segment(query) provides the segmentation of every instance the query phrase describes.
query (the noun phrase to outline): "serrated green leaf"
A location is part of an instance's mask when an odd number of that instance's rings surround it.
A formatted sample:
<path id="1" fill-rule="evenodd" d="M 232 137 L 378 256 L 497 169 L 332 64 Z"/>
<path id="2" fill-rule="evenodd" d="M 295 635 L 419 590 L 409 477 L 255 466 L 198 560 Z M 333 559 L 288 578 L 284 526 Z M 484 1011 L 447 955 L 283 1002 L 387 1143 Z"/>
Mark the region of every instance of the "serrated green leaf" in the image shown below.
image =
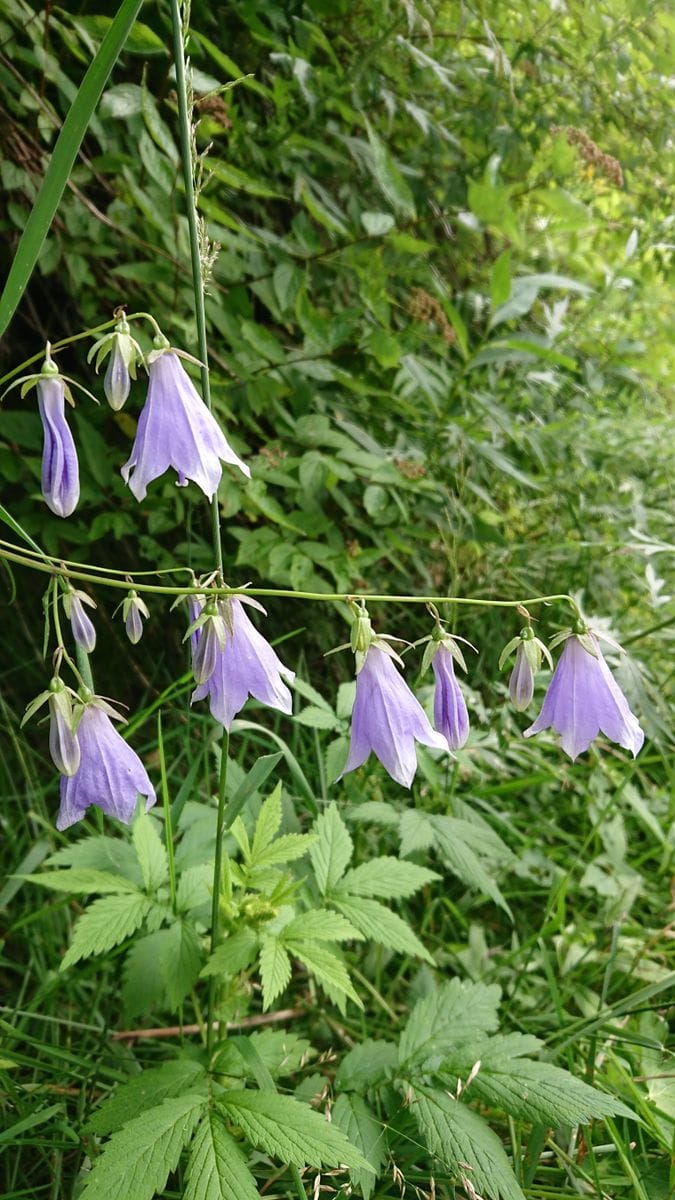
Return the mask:
<path id="1" fill-rule="evenodd" d="M 317 909 L 300 914 L 283 927 L 279 935 L 283 942 L 290 945 L 294 940 L 306 938 L 317 941 L 330 941 L 363 940 L 363 935 L 341 914 L 325 909 Z"/>
<path id="2" fill-rule="evenodd" d="M 324 1117 L 307 1106 L 289 1097 L 281 1096 L 274 1092 L 245 1090 L 227 1092 L 221 1103 L 232 1120 L 241 1127 L 249 1141 L 284 1162 L 300 1167 L 308 1165 L 316 1168 L 322 1165 L 336 1167 L 340 1165 L 372 1171 L 370 1166 L 359 1151 L 350 1143 L 343 1133 L 327 1122 Z"/>
<path id="3" fill-rule="evenodd" d="M 261 807 L 256 824 L 251 851 L 251 860 L 256 861 L 263 850 L 267 848 L 273 840 L 279 829 L 282 819 L 282 789 L 280 781 Z"/>
<path id="4" fill-rule="evenodd" d="M 300 943 L 293 943 L 293 955 L 302 962 L 333 999 L 336 992 L 348 997 L 354 1001 L 358 1007 L 363 1008 L 363 1004 L 354 989 L 345 966 L 341 960 L 319 943 L 305 940 Z"/>
<path id="5" fill-rule="evenodd" d="M 255 858 L 251 860 L 251 865 L 258 869 L 280 864 L 284 864 L 294 861 L 303 856 L 308 852 L 315 841 L 315 834 L 286 834 L 278 838 Z"/>
<path id="6" fill-rule="evenodd" d="M 216 975 L 232 976 L 247 968 L 255 959 L 258 947 L 258 936 L 251 930 L 245 929 L 227 937 L 215 950 L 201 972 L 201 977 Z"/>
<path id="7" fill-rule="evenodd" d="M 434 959 L 410 928 L 398 915 L 376 900 L 359 897 L 350 899 L 336 897 L 333 901 L 348 920 L 368 938 L 392 950 L 418 957 L 434 965 Z"/>
<path id="8" fill-rule="evenodd" d="M 97 892 L 102 894 L 131 892 L 138 894 L 138 889 L 131 881 L 120 876 L 90 868 L 79 868 L 44 872 L 39 874 L 22 876 L 24 880 L 58 891 L 75 894 L 89 894 Z"/>
<path id="9" fill-rule="evenodd" d="M 348 892 L 352 896 L 390 898 L 406 898 L 425 885 L 440 878 L 438 874 L 424 867 L 389 856 L 383 856 L 364 863 L 348 871 L 340 882 L 339 891 L 340 899 Z"/>
<path id="10" fill-rule="evenodd" d="M 314 826 L 318 839 L 310 849 L 310 857 L 319 889 L 322 895 L 329 893 L 335 886 L 343 874 L 352 856 L 353 846 L 352 840 L 335 804 L 331 803 L 325 811 L 316 818 Z"/>
<path id="11" fill-rule="evenodd" d="M 477 1040 L 485 1034 L 497 1028 L 498 1020 L 497 1013 L 500 996 L 499 986 L 464 981 L 454 978 L 417 1002 L 409 1017 L 400 1039 L 399 1052 L 401 1062 L 406 1070 L 412 1062 L 419 1069 L 437 1067 L 453 1046 Z"/>
<path id="12" fill-rule="evenodd" d="M 399 830 L 400 838 L 400 853 L 405 856 L 423 850 L 429 849 L 434 843 L 434 831 L 430 821 L 429 815 L 414 809 L 406 809 L 400 816 Z"/>
<path id="13" fill-rule="evenodd" d="M 291 974 L 291 964 L 289 956 L 286 950 L 279 940 L 270 935 L 265 935 L 261 938 L 260 961 L 260 971 L 263 989 L 263 1009 L 268 1009 L 277 997 L 285 988 L 290 980 Z"/>
<path id="14" fill-rule="evenodd" d="M 308 1040 L 285 1030 L 266 1029 L 249 1035 L 247 1040 L 254 1048 L 258 1058 L 273 1078 L 294 1074 L 303 1065 L 306 1060 L 315 1054 Z M 217 1057 L 214 1069 L 219 1074 L 248 1077 L 250 1073 L 247 1065 L 230 1037 Z"/>
<path id="15" fill-rule="evenodd" d="M 202 1065 L 192 1060 L 179 1059 L 164 1063 L 160 1066 L 146 1070 L 117 1087 L 115 1093 L 101 1104 L 86 1124 L 85 1132 L 100 1135 L 106 1135 L 120 1128 L 123 1124 L 168 1098 L 178 1096 L 187 1091 L 196 1092 L 203 1083 L 206 1096 L 206 1072 Z"/>
<path id="16" fill-rule="evenodd" d="M 168 863 L 167 854 L 159 833 L 156 821 L 146 813 L 142 813 L 134 821 L 132 833 L 132 838 L 141 870 L 146 891 L 154 892 L 163 884 L 168 882 Z"/>
<path id="17" fill-rule="evenodd" d="M 161 932 L 164 936 L 158 965 L 164 984 L 168 1007 L 172 1009 L 178 1009 L 198 978 L 202 956 L 199 940 L 193 926 L 184 920 L 178 920 Z"/>
<path id="18" fill-rule="evenodd" d="M 211 864 L 203 863 L 186 867 L 181 873 L 178 880 L 176 899 L 176 908 L 179 913 L 184 913 L 203 906 L 210 902 L 213 883 L 213 869 Z"/>
<path id="19" fill-rule="evenodd" d="M 332 1123 L 348 1137 L 351 1143 L 360 1150 L 372 1168 L 372 1172 L 355 1169 L 350 1169 L 350 1178 L 353 1186 L 360 1189 L 364 1200 L 369 1200 L 375 1186 L 375 1178 L 380 1172 L 386 1159 L 387 1146 L 384 1126 L 361 1096 L 352 1093 L 340 1095 L 334 1105 L 331 1114 Z"/>
<path id="20" fill-rule="evenodd" d="M 61 963 L 60 970 L 64 970 L 81 959 L 106 952 L 130 936 L 137 930 L 153 909 L 151 901 L 139 893 L 126 893 L 94 901 L 78 920 L 74 928 L 72 942 Z"/>
<path id="21" fill-rule="evenodd" d="M 363 1093 L 372 1087 L 376 1087 L 390 1077 L 397 1067 L 399 1059 L 397 1046 L 393 1043 L 381 1040 L 367 1039 L 352 1048 L 341 1061 L 335 1079 L 335 1087 L 337 1091 L 352 1090 Z"/>
<path id="22" fill-rule="evenodd" d="M 459 1182 L 466 1180 L 478 1194 L 490 1200 L 524 1200 L 523 1194 L 499 1139 L 482 1118 L 460 1101 L 440 1091 L 423 1091 L 413 1088 L 410 1109 L 430 1151 Z"/>
<path id="23" fill-rule="evenodd" d="M 310 728 L 335 730 L 340 728 L 341 723 L 333 712 L 317 706 L 308 706 L 295 715 L 295 720 L 299 723 Z"/>
<path id="24" fill-rule="evenodd" d="M 201 1094 L 189 1093 L 178 1098 L 167 1099 L 130 1121 L 114 1134 L 96 1161 L 81 1195 L 83 1200 L 148 1200 L 165 1187 L 169 1174 L 176 1168 L 182 1149 L 188 1142 L 207 1104 L 207 1099 Z"/>
<path id="25" fill-rule="evenodd" d="M 490 872 L 482 863 L 475 852 L 467 843 L 453 818 L 441 818 L 437 820 L 432 817 L 429 819 L 434 831 L 435 842 L 440 856 L 455 874 L 467 885 L 483 892 L 511 916 L 511 911 L 508 904 Z"/>
<path id="26" fill-rule="evenodd" d="M 157 966 L 165 940 L 165 930 L 159 930 L 141 937 L 136 937 L 125 956 L 123 972 L 122 1001 L 125 1018 L 144 1016 L 162 1003 L 165 997 L 164 983 Z"/>
<path id="27" fill-rule="evenodd" d="M 193 1139 L 187 1169 L 187 1181 L 184 1193 L 184 1200 L 259 1200 L 259 1192 L 254 1178 L 246 1164 L 245 1155 L 225 1128 L 222 1119 L 217 1112 L 209 1112 L 204 1118 Z"/>
<path id="28" fill-rule="evenodd" d="M 91 869 L 122 875 L 140 887 L 142 879 L 136 855 L 129 842 L 103 835 L 93 837 L 87 837 L 63 847 L 50 856 L 46 861 L 47 866 L 69 867 Z"/>

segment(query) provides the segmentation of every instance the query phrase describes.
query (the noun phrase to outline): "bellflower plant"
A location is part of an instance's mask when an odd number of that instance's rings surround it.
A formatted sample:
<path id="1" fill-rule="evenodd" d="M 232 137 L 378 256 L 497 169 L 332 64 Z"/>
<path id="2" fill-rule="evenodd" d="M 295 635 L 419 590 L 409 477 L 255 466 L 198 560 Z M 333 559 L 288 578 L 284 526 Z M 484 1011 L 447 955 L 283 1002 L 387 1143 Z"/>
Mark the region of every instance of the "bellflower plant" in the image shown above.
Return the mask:
<path id="1" fill-rule="evenodd" d="M 49 710 L 49 748 L 51 757 L 57 769 L 62 775 L 71 776 L 77 772 L 80 762 L 80 748 L 75 729 L 76 721 L 72 703 L 77 700 L 76 693 L 65 685 L 57 674 L 51 679 L 48 689 L 40 694 L 28 705 L 21 726 L 46 702 Z"/>
<path id="2" fill-rule="evenodd" d="M 450 635 L 445 629 L 435 606 L 430 603 L 427 607 L 436 620 L 432 634 L 413 644 L 426 644 L 420 674 L 425 673 L 431 663 L 435 677 L 434 708 L 434 723 L 436 730 L 443 734 L 451 751 L 461 749 L 468 739 L 470 726 L 468 711 L 464 697 L 455 674 L 455 661 L 466 672 L 466 663 L 458 642 L 463 641 L 475 650 L 465 639 Z"/>
<path id="3" fill-rule="evenodd" d="M 340 777 L 363 765 L 372 751 L 395 781 L 410 788 L 417 768 L 415 741 L 430 747 L 448 751 L 447 741 L 441 733 L 433 730 L 423 709 L 392 661 L 402 662 L 390 645 L 388 635 L 374 636 L 365 608 L 360 608 L 352 625 L 352 645 L 356 658 L 356 694 L 352 714 L 352 729 L 348 758 Z"/>
<path id="4" fill-rule="evenodd" d="M 192 638 L 193 634 L 199 632 L 199 637 L 192 647 L 192 667 L 195 681 L 198 685 L 205 684 L 214 673 L 219 655 L 225 648 L 227 632 L 224 617 L 215 601 L 209 599 L 184 636 Z"/>
<path id="5" fill-rule="evenodd" d="M 636 756 L 644 743 L 644 733 L 603 657 L 598 641 L 600 635 L 592 631 L 579 620 L 573 630 L 566 630 L 554 640 L 565 643 L 538 717 L 523 734 L 528 738 L 552 726 L 561 736 L 562 749 L 574 760 L 587 749 L 600 732 Z"/>
<path id="6" fill-rule="evenodd" d="M 64 379 L 58 374 L 58 370 L 48 357 L 41 375 L 37 379 L 38 408 L 44 431 L 44 441 L 41 477 L 42 492 L 46 503 L 52 512 L 63 518 L 70 516 L 76 508 L 80 493 L 78 460 L 73 437 L 65 416 L 65 403 L 66 389 Z"/>
<path id="7" fill-rule="evenodd" d="M 122 468 L 122 476 L 139 502 L 145 497 L 148 484 L 171 467 L 178 473 L 178 486 L 186 486 L 189 479 L 200 487 L 210 501 L 215 495 L 222 475 L 221 460 L 236 466 L 247 476 L 251 476 L 249 468 L 232 450 L 215 419 L 198 394 L 177 355 L 165 339 L 157 337 L 155 341 L 156 349 L 148 356 L 149 384 L 147 400 L 139 419 L 136 437 L 130 457 Z"/>
<path id="8" fill-rule="evenodd" d="M 211 675 L 194 690 L 191 703 L 208 697 L 212 716 L 229 730 L 235 717 L 250 696 L 264 704 L 288 714 L 292 712 L 292 696 L 284 680 L 291 682 L 295 676 L 280 660 L 273 649 L 248 617 L 243 607 L 245 603 L 265 613 L 264 608 L 251 597 L 233 596 L 220 603 L 219 608 L 227 630 L 224 646 L 218 650 L 215 667 Z M 204 636 L 203 629 L 193 659 L 198 656 Z"/>
<path id="9" fill-rule="evenodd" d="M 143 632 L 143 619 L 148 619 L 150 615 L 145 602 L 137 594 L 135 590 L 131 589 L 122 604 L 122 611 L 127 637 L 132 644 L 137 644 L 141 639 Z"/>
<path id="10" fill-rule="evenodd" d="M 119 721 L 124 719 L 100 697 L 92 697 L 85 703 L 77 728 L 77 738 L 80 750 L 80 762 L 77 771 L 69 776 L 62 776 L 60 787 L 60 807 L 56 823 L 57 830 L 64 830 L 82 818 L 89 806 L 96 805 L 107 815 L 129 824 L 134 817 L 139 795 L 146 799 L 146 810 L 156 803 L 155 790 L 139 757 L 113 726 L 111 718 Z"/>
<path id="11" fill-rule="evenodd" d="M 549 651 L 545 644 L 535 636 L 531 626 L 527 625 L 523 628 L 518 636 L 511 639 L 502 652 L 499 661 L 499 669 L 502 670 L 507 660 L 515 651 L 516 657 L 509 681 L 509 691 L 512 702 L 517 711 L 524 711 L 529 705 L 534 695 L 534 678 L 537 671 L 541 668 L 542 656 L 546 658 L 549 665 L 553 670 L 553 662 Z"/>
<path id="12" fill-rule="evenodd" d="M 70 621 L 74 639 L 77 645 L 88 654 L 92 653 L 96 644 L 96 630 L 91 620 L 84 610 L 84 603 L 96 609 L 96 602 L 83 591 L 71 589 L 63 597 L 64 609 L 67 617 Z"/>
<path id="13" fill-rule="evenodd" d="M 109 360 L 103 383 L 104 392 L 111 408 L 115 411 L 121 410 L 127 399 L 130 391 L 131 379 L 135 379 L 137 362 L 144 362 L 140 346 L 131 336 L 129 323 L 122 317 L 118 322 L 113 332 L 105 335 L 94 344 L 88 353 L 88 362 L 96 355 L 95 368 L 97 372 L 103 360 L 109 355 Z"/>

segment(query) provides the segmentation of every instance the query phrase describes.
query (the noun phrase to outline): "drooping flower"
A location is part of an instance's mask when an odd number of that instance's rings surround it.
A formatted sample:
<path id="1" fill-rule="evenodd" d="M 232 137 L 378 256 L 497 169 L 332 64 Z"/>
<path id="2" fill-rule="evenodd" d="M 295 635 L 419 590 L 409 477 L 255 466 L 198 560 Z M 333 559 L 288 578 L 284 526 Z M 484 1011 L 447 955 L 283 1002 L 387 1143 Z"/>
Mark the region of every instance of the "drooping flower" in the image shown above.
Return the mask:
<path id="1" fill-rule="evenodd" d="M 75 642 L 88 654 L 92 653 L 96 644 L 96 631 L 92 622 L 84 610 L 83 603 L 95 608 L 96 604 L 94 600 L 84 592 L 71 588 L 63 597 L 63 602 L 66 615 L 70 621 L 73 635 Z"/>
<path id="2" fill-rule="evenodd" d="M 178 473 L 178 486 L 186 486 L 189 479 L 195 482 L 210 500 L 215 495 L 222 475 L 221 460 L 237 466 L 245 475 L 250 476 L 250 469 L 233 451 L 216 421 L 198 394 L 176 353 L 166 347 L 155 351 L 148 357 L 149 381 L 147 400 L 139 419 L 136 437 L 131 454 L 121 473 L 137 500 L 143 500 L 149 483 L 171 467 Z"/>
<path id="3" fill-rule="evenodd" d="M 466 743 L 469 733 L 469 715 L 464 697 L 455 675 L 453 654 L 447 646 L 440 642 L 432 659 L 432 664 L 436 681 L 434 697 L 434 726 L 445 738 L 451 750 L 458 750 Z"/>
<path id="4" fill-rule="evenodd" d="M 566 633 L 563 649 L 545 697 L 541 712 L 535 721 L 524 733 L 527 738 L 552 726 L 561 736 L 561 746 L 573 760 L 586 750 L 600 732 L 636 756 L 644 741 L 644 733 L 605 661 L 596 635 L 579 622 L 574 632 Z"/>
<path id="5" fill-rule="evenodd" d="M 131 378 L 135 379 L 137 363 L 143 361 L 143 355 L 140 347 L 131 335 L 129 323 L 123 316 L 116 325 L 114 331 L 106 334 L 91 347 L 88 356 L 88 361 L 95 357 L 95 368 L 97 372 L 104 359 L 109 355 L 109 360 L 103 382 L 104 392 L 110 406 L 115 411 L 119 411 L 124 405 L 130 392 Z"/>
<path id="6" fill-rule="evenodd" d="M 429 747 L 445 750 L 449 749 L 445 737 L 432 729 L 424 710 L 409 688 L 380 639 L 373 639 L 365 652 L 363 663 L 356 677 L 356 693 L 352 716 L 352 727 L 349 754 L 342 775 L 364 765 L 372 750 L 392 778 L 403 786 L 410 787 L 417 767 L 415 740 Z"/>
<path id="7" fill-rule="evenodd" d="M 499 669 L 501 670 L 512 653 L 516 651 L 516 660 L 509 679 L 509 691 L 512 702 L 517 711 L 524 711 L 529 705 L 533 697 L 535 673 L 540 670 L 543 655 L 553 670 L 553 662 L 547 646 L 536 636 L 530 624 L 522 628 L 519 635 L 511 639 L 502 652 L 499 661 Z"/>
<path id="8" fill-rule="evenodd" d="M 292 696 L 284 680 L 294 680 L 294 672 L 285 667 L 265 638 L 261 635 L 244 610 L 244 602 L 265 611 L 253 598 L 232 596 L 219 604 L 227 631 L 224 646 L 218 649 L 215 667 L 209 678 L 194 690 L 191 703 L 208 697 L 212 716 L 229 730 L 235 717 L 250 696 L 264 704 L 288 714 L 292 712 Z M 198 653 L 204 637 L 203 630 L 195 652 Z"/>
<path id="9" fill-rule="evenodd" d="M 75 729 L 76 721 L 72 703 L 78 700 L 76 693 L 65 685 L 57 673 L 50 681 L 49 687 L 28 704 L 21 723 L 22 727 L 46 702 L 49 710 L 49 748 L 52 759 L 59 772 L 64 775 L 74 775 L 80 764 L 80 748 Z"/>
<path id="10" fill-rule="evenodd" d="M 65 415 L 65 384 L 63 378 L 56 373 L 40 375 L 37 380 L 38 408 L 44 431 L 44 444 L 42 462 L 41 482 L 44 499 L 52 512 L 64 518 L 72 514 L 78 503 L 80 492 L 77 454 L 72 433 L 67 423 Z"/>
<path id="11" fill-rule="evenodd" d="M 143 635 L 143 619 L 148 619 L 150 614 L 145 602 L 137 594 L 135 590 L 131 589 L 122 604 L 122 610 L 126 633 L 129 640 L 132 644 L 137 644 Z"/>
<path id="12" fill-rule="evenodd" d="M 198 685 L 205 684 L 210 678 L 215 670 L 219 654 L 225 647 L 227 633 L 225 620 L 215 601 L 209 600 L 196 618 L 196 629 L 190 627 L 188 636 L 192 638 L 193 634 L 199 632 L 199 637 L 192 647 L 192 668 L 195 681 Z"/>
<path id="13" fill-rule="evenodd" d="M 77 734 L 80 750 L 80 764 L 74 775 L 61 777 L 60 792 L 60 808 L 56 823 L 57 830 L 64 830 L 82 818 L 90 805 L 97 805 L 105 814 L 128 824 L 134 817 L 139 796 L 146 798 L 146 810 L 156 803 L 155 790 L 139 757 L 112 725 L 111 716 L 122 719 L 103 701 L 95 696 L 84 708 L 78 725 Z"/>

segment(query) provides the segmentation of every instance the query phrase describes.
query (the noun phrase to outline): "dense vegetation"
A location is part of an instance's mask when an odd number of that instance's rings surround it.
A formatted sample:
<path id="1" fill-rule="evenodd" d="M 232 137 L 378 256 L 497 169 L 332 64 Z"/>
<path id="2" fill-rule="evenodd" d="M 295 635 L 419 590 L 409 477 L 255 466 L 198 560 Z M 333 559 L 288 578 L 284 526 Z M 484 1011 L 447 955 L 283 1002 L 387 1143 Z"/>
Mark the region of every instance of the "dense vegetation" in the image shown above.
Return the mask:
<path id="1" fill-rule="evenodd" d="M 116 607 L 126 593 L 94 586 L 98 643 L 92 660 L 97 692 L 129 707 L 127 734 L 155 782 L 161 803 L 130 828 L 94 815 L 57 834 L 58 787 L 39 722 L 19 728 L 25 707 L 50 679 L 42 642 L 46 575 L 3 558 L 2 748 L 3 918 L 0 1095 L 4 1119 L 2 1195 L 20 1197 L 174 1197 L 210 1200 L 345 1194 L 549 1200 L 580 1194 L 624 1200 L 666 1200 L 672 1194 L 675 1092 L 667 1019 L 673 984 L 673 742 L 668 723 L 673 617 L 672 243 L 671 10 L 652 0 L 546 0 L 429 4 L 421 0 L 236 0 L 228 6 L 193 0 L 189 21 L 208 337 L 214 411 L 253 477 L 226 470 L 218 493 L 227 583 L 312 593 L 519 599 L 570 592 L 591 622 L 626 648 L 606 655 L 648 738 L 637 760 L 603 738 L 572 764 L 551 733 L 523 740 L 550 677 L 542 671 L 530 712 L 515 713 L 497 660 L 524 619 L 510 609 L 444 604 L 449 627 L 477 647 L 462 678 L 473 732 L 454 758 L 421 750 L 412 792 L 397 787 L 374 758 L 341 781 L 354 693 L 350 654 L 323 655 L 349 638 L 347 603 L 270 597 L 263 629 L 296 677 L 292 718 L 251 703 L 225 745 L 229 880 L 221 905 L 226 939 L 207 956 L 222 730 L 191 697 L 184 608 L 152 594 L 143 640 L 130 647 Z M 53 344 L 108 322 L 116 306 L 151 312 L 173 344 L 199 357 L 169 2 L 143 4 L 83 140 L 60 205 L 0 351 L 3 376 Z M 146 391 L 143 371 L 119 413 L 78 393 L 71 419 L 80 458 L 81 502 L 66 522 L 48 511 L 40 495 L 42 431 L 33 392 L 9 391 L 0 410 L 3 548 L 35 542 L 47 555 L 173 585 L 214 569 L 209 509 L 200 491 L 164 474 L 139 505 L 120 477 Z M 16 251 L 65 115 L 120 6 L 105 0 L 66 5 L 0 2 L 0 163 L 3 278 Z M 424 604 L 371 603 L 374 628 L 414 643 L 432 629 Z M 101 383 L 85 360 L 94 335 L 54 353 L 60 368 L 103 400 Z M 530 609 L 544 642 L 570 622 L 570 608 L 555 603 Z M 233 1035 L 203 1047 L 207 991 Z M 425 704 L 432 689 L 414 650 L 405 673 Z M 152 348 L 147 322 L 133 327 L 145 352 Z M 105 935 L 116 911 L 121 937 Z"/>

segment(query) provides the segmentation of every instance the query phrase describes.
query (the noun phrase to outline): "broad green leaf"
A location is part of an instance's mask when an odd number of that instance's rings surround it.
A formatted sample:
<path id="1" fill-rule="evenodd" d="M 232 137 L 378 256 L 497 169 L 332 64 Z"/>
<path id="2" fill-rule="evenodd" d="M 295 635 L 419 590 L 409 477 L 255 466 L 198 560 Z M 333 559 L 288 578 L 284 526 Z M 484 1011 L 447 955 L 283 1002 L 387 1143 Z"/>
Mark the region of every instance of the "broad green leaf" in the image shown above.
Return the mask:
<path id="1" fill-rule="evenodd" d="M 305 855 L 311 848 L 315 841 L 315 834 L 286 834 L 278 838 L 251 860 L 251 865 L 260 868 L 292 862 Z"/>
<path id="2" fill-rule="evenodd" d="M 331 1114 L 332 1123 L 348 1137 L 351 1143 L 359 1149 L 370 1165 L 372 1172 L 367 1172 L 361 1169 L 351 1169 L 350 1174 L 352 1184 L 361 1190 L 364 1200 L 369 1200 L 375 1185 L 375 1175 L 379 1174 L 386 1160 L 387 1146 L 385 1128 L 362 1098 L 354 1093 L 340 1095 L 334 1105 Z"/>
<path id="3" fill-rule="evenodd" d="M 372 153 L 372 168 L 375 179 L 385 198 L 397 212 L 406 218 L 413 219 L 416 215 L 415 202 L 411 191 L 393 160 L 388 150 L 369 121 L 365 118 L 365 124 Z"/>
<path id="4" fill-rule="evenodd" d="M 311 1108 L 291 1098 L 273 1092 L 246 1090 L 227 1092 L 221 1102 L 224 1109 L 253 1145 L 258 1146 L 281 1161 L 299 1167 L 344 1166 L 371 1170 L 367 1162 L 342 1133 Z"/>
<path id="5" fill-rule="evenodd" d="M 325 811 L 317 819 L 314 826 L 318 839 L 310 849 L 310 857 L 319 889 L 323 896 L 333 890 L 343 874 L 351 858 L 353 847 L 352 840 L 335 804 L 331 803 Z"/>
<path id="6" fill-rule="evenodd" d="M 135 1118 L 167 1098 L 178 1096 L 185 1092 L 197 1092 L 203 1085 L 206 1096 L 206 1075 L 204 1067 L 195 1061 L 186 1059 L 175 1059 L 159 1066 L 145 1070 L 128 1081 L 119 1085 L 112 1096 L 104 1101 L 89 1119 L 85 1127 L 86 1132 L 104 1136 L 115 1131 L 128 1121 Z"/>
<path id="7" fill-rule="evenodd" d="M 339 895 L 341 899 L 346 892 L 354 896 L 390 898 L 401 898 L 408 897 L 425 885 L 440 878 L 438 874 L 424 867 L 392 857 L 385 856 L 370 860 L 348 871 L 340 882 Z"/>
<path id="8" fill-rule="evenodd" d="M 141 870 L 146 891 L 153 892 L 163 885 L 168 882 L 168 864 L 167 853 L 160 836 L 156 820 L 146 813 L 142 813 L 134 821 L 132 833 L 132 838 Z"/>
<path id="9" fill-rule="evenodd" d="M 157 966 L 166 942 L 167 930 L 161 929 L 134 939 L 125 956 L 123 970 L 123 982 L 121 995 L 124 1014 L 126 1019 L 146 1015 L 165 1002 L 165 992 L 164 979 Z"/>
<path id="10" fill-rule="evenodd" d="M 256 957 L 258 946 L 258 936 L 250 929 L 245 929 L 227 937 L 217 946 L 201 973 L 202 978 L 214 975 L 233 976 L 250 966 Z"/>
<path id="11" fill-rule="evenodd" d="M 123 0 L 84 78 L 59 134 L 37 199 L 26 221 L 0 300 L 0 338 L 8 326 L 34 269 L 42 246 L 56 213 L 74 162 L 109 75 L 130 33 L 142 4 L 142 0 Z"/>
<path id="12" fill-rule="evenodd" d="M 148 1200 L 165 1187 L 169 1174 L 176 1168 L 182 1149 L 188 1142 L 207 1105 L 207 1098 L 201 1094 L 189 1093 L 177 1098 L 167 1099 L 130 1121 L 114 1134 L 96 1161 L 81 1195 L 83 1200 Z"/>
<path id="13" fill-rule="evenodd" d="M 398 915 L 376 900 L 357 897 L 348 899 L 335 897 L 333 901 L 348 920 L 368 938 L 400 953 L 413 955 L 433 964 L 434 959 L 410 928 Z"/>
<path id="14" fill-rule="evenodd" d="M 358 1007 L 363 1008 L 362 1001 L 354 989 L 345 966 L 341 960 L 320 943 L 305 940 L 293 943 L 293 955 L 301 961 L 324 988 L 332 999 L 336 999 L 336 993 L 340 993 L 354 1001 Z"/>
<path id="15" fill-rule="evenodd" d="M 417 1002 L 408 1019 L 400 1040 L 399 1051 L 401 1062 L 407 1069 L 410 1062 L 420 1069 L 437 1067 L 451 1047 L 475 1040 L 498 1027 L 497 1012 L 501 990 L 495 985 L 467 982 L 454 978 Z"/>
<path id="16" fill-rule="evenodd" d="M 202 958 L 202 954 L 198 936 L 193 926 L 189 922 L 179 919 L 171 924 L 168 929 L 162 931 L 164 938 L 158 964 L 164 983 L 168 1005 L 173 1011 L 180 1006 L 198 978 Z"/>
<path id="17" fill-rule="evenodd" d="M 87 837 L 63 847 L 50 856 L 46 861 L 46 866 L 70 866 L 78 869 L 85 868 L 123 876 L 140 887 L 142 883 L 142 877 L 135 852 L 131 844 L 119 838 L 115 838 L 103 835 Z"/>
<path id="18" fill-rule="evenodd" d="M 94 901 L 78 920 L 74 928 L 72 942 L 61 963 L 60 970 L 63 971 L 81 959 L 106 952 L 133 934 L 153 910 L 152 902 L 144 896 L 137 893 L 126 893 Z"/>
<path id="19" fill-rule="evenodd" d="M 263 1009 L 268 1009 L 285 988 L 290 980 L 291 974 L 291 962 L 287 951 L 281 942 L 276 938 L 270 935 L 262 935 L 260 946 L 260 971 L 263 989 Z"/>
<path id="20" fill-rule="evenodd" d="M 138 894 L 138 888 L 129 880 L 121 876 L 91 868 L 82 868 L 43 872 L 39 874 L 22 876 L 24 880 L 58 891 L 76 894 L 132 892 Z"/>
<path id="21" fill-rule="evenodd" d="M 270 795 L 263 803 L 256 823 L 251 852 L 251 861 L 256 861 L 259 856 L 272 842 L 279 829 L 282 819 L 282 787 L 280 781 Z"/>
<path id="22" fill-rule="evenodd" d="M 295 940 L 306 938 L 317 941 L 330 941 L 363 940 L 363 935 L 341 914 L 325 909 L 316 909 L 300 914 L 283 927 L 279 935 L 285 943 L 289 944 Z"/>
<path id="23" fill-rule="evenodd" d="M 442 1091 L 422 1091 L 413 1087 L 410 1110 L 430 1151 L 460 1184 L 466 1180 L 479 1195 L 491 1200 L 525 1200 L 499 1138 L 482 1118 L 463 1103 Z"/>
<path id="24" fill-rule="evenodd" d="M 372 1087 L 376 1087 L 392 1076 L 398 1065 L 399 1056 L 397 1046 L 391 1042 L 367 1039 L 352 1048 L 341 1061 L 335 1077 L 335 1087 L 337 1091 L 354 1090 L 363 1094 Z"/>
<path id="25" fill-rule="evenodd" d="M 216 1111 L 210 1111 L 203 1119 L 192 1141 L 187 1168 L 187 1181 L 182 1200 L 259 1200 L 260 1195 L 254 1178 L 246 1163 L 242 1150 L 226 1130 L 221 1117 Z"/>
<path id="26" fill-rule="evenodd" d="M 335 715 L 335 714 L 322 707 L 314 706 L 308 706 L 295 715 L 295 720 L 299 723 L 308 727 L 318 729 L 325 729 L 335 730 L 341 728 L 341 723 Z"/>

